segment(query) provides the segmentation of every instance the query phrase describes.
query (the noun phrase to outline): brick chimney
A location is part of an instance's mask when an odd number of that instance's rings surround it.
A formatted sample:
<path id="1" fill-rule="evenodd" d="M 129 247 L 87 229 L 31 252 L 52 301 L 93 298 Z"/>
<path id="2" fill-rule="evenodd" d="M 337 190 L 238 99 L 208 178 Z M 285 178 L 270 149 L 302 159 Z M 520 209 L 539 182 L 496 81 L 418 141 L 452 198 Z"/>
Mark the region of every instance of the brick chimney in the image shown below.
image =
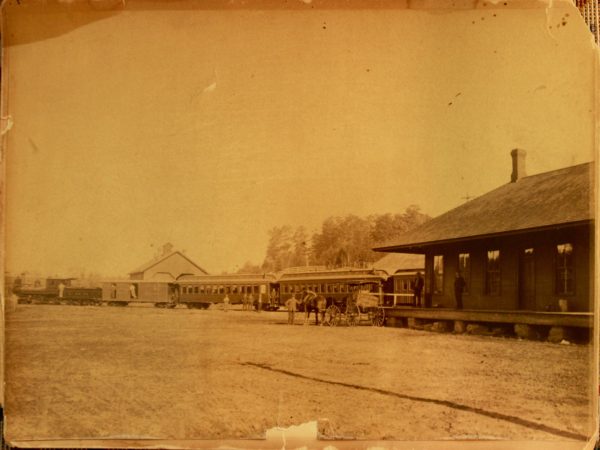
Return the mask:
<path id="1" fill-rule="evenodd" d="M 511 183 L 517 182 L 521 178 L 526 176 L 525 161 L 526 155 L 526 151 L 522 149 L 515 149 L 511 151 L 512 163 Z"/>

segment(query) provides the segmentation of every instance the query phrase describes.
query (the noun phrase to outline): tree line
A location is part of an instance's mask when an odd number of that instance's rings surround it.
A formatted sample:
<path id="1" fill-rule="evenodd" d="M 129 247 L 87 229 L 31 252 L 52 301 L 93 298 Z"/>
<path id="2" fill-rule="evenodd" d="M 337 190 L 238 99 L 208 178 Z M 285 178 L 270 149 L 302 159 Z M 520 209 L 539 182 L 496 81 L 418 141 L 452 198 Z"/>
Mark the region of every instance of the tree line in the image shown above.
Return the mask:
<path id="1" fill-rule="evenodd" d="M 396 238 L 408 230 L 429 220 L 429 216 L 420 212 L 418 205 L 411 205 L 402 213 L 394 214 L 390 213 L 360 217 L 351 214 L 343 217 L 329 217 L 322 223 L 320 231 L 313 233 L 311 237 L 305 227 L 285 225 L 272 228 L 269 232 L 269 238 L 264 261 L 259 265 L 247 262 L 239 269 L 238 273 L 260 273 L 277 271 L 290 267 L 313 265 L 325 266 L 330 268 L 344 266 L 363 267 L 382 257 L 381 253 L 373 252 L 371 248 Z"/>

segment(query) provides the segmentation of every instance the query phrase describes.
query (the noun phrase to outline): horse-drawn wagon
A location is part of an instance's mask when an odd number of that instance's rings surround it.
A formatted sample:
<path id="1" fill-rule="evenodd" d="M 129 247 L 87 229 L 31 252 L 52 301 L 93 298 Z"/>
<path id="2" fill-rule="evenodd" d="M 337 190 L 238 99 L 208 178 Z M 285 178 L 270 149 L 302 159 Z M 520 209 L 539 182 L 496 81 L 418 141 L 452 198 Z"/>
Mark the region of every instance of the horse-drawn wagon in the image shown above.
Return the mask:
<path id="1" fill-rule="evenodd" d="M 363 322 L 367 322 L 368 324 L 375 325 L 374 321 L 380 304 L 380 299 L 379 295 L 363 291 L 357 286 L 355 291 L 341 301 L 328 306 L 325 312 L 325 323 L 331 326 L 336 326 L 344 322 L 349 326 L 355 326 Z"/>

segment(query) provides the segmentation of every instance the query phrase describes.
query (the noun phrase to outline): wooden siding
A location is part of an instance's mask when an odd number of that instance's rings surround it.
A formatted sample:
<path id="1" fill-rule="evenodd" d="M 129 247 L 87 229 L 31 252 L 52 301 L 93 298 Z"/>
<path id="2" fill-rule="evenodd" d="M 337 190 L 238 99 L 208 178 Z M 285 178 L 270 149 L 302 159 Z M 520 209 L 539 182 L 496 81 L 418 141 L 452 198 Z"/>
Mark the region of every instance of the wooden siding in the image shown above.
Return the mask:
<path id="1" fill-rule="evenodd" d="M 535 292 L 534 310 L 539 311 L 558 310 L 558 299 L 564 299 L 568 301 L 570 311 L 591 311 L 593 307 L 593 287 L 591 282 L 593 271 L 593 252 L 589 227 L 583 226 L 565 230 L 499 238 L 491 238 L 433 247 L 426 251 L 426 292 L 430 306 L 445 308 L 455 308 L 454 287 L 454 280 L 458 265 L 458 253 L 470 253 L 469 293 L 463 294 L 463 309 L 502 310 L 521 310 L 519 299 L 519 260 L 521 252 L 528 248 L 534 248 L 535 273 L 534 288 Z M 556 294 L 556 245 L 570 241 L 574 247 L 573 253 L 575 290 L 573 294 Z M 485 293 L 487 250 L 500 250 L 500 274 L 501 284 L 499 296 Z M 433 260 L 434 255 L 444 255 L 444 269 L 443 292 L 439 294 L 432 294 Z"/>

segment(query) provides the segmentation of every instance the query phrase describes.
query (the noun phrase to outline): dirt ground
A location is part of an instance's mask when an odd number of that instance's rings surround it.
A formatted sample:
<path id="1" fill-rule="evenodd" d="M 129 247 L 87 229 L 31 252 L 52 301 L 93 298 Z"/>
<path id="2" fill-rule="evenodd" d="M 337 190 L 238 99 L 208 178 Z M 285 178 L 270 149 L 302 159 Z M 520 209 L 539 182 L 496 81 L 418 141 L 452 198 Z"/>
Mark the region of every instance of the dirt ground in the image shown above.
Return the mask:
<path id="1" fill-rule="evenodd" d="M 592 346 L 562 345 L 503 338 L 454 335 L 395 328 L 303 326 L 299 317 L 296 326 L 287 326 L 287 313 L 173 309 L 21 305 L 7 315 L 6 394 L 6 431 L 8 439 L 106 438 L 131 436 L 161 438 L 260 438 L 268 428 L 298 424 L 318 419 L 320 433 L 326 438 L 417 440 L 464 439 L 583 440 L 592 430 L 590 363 Z"/>

